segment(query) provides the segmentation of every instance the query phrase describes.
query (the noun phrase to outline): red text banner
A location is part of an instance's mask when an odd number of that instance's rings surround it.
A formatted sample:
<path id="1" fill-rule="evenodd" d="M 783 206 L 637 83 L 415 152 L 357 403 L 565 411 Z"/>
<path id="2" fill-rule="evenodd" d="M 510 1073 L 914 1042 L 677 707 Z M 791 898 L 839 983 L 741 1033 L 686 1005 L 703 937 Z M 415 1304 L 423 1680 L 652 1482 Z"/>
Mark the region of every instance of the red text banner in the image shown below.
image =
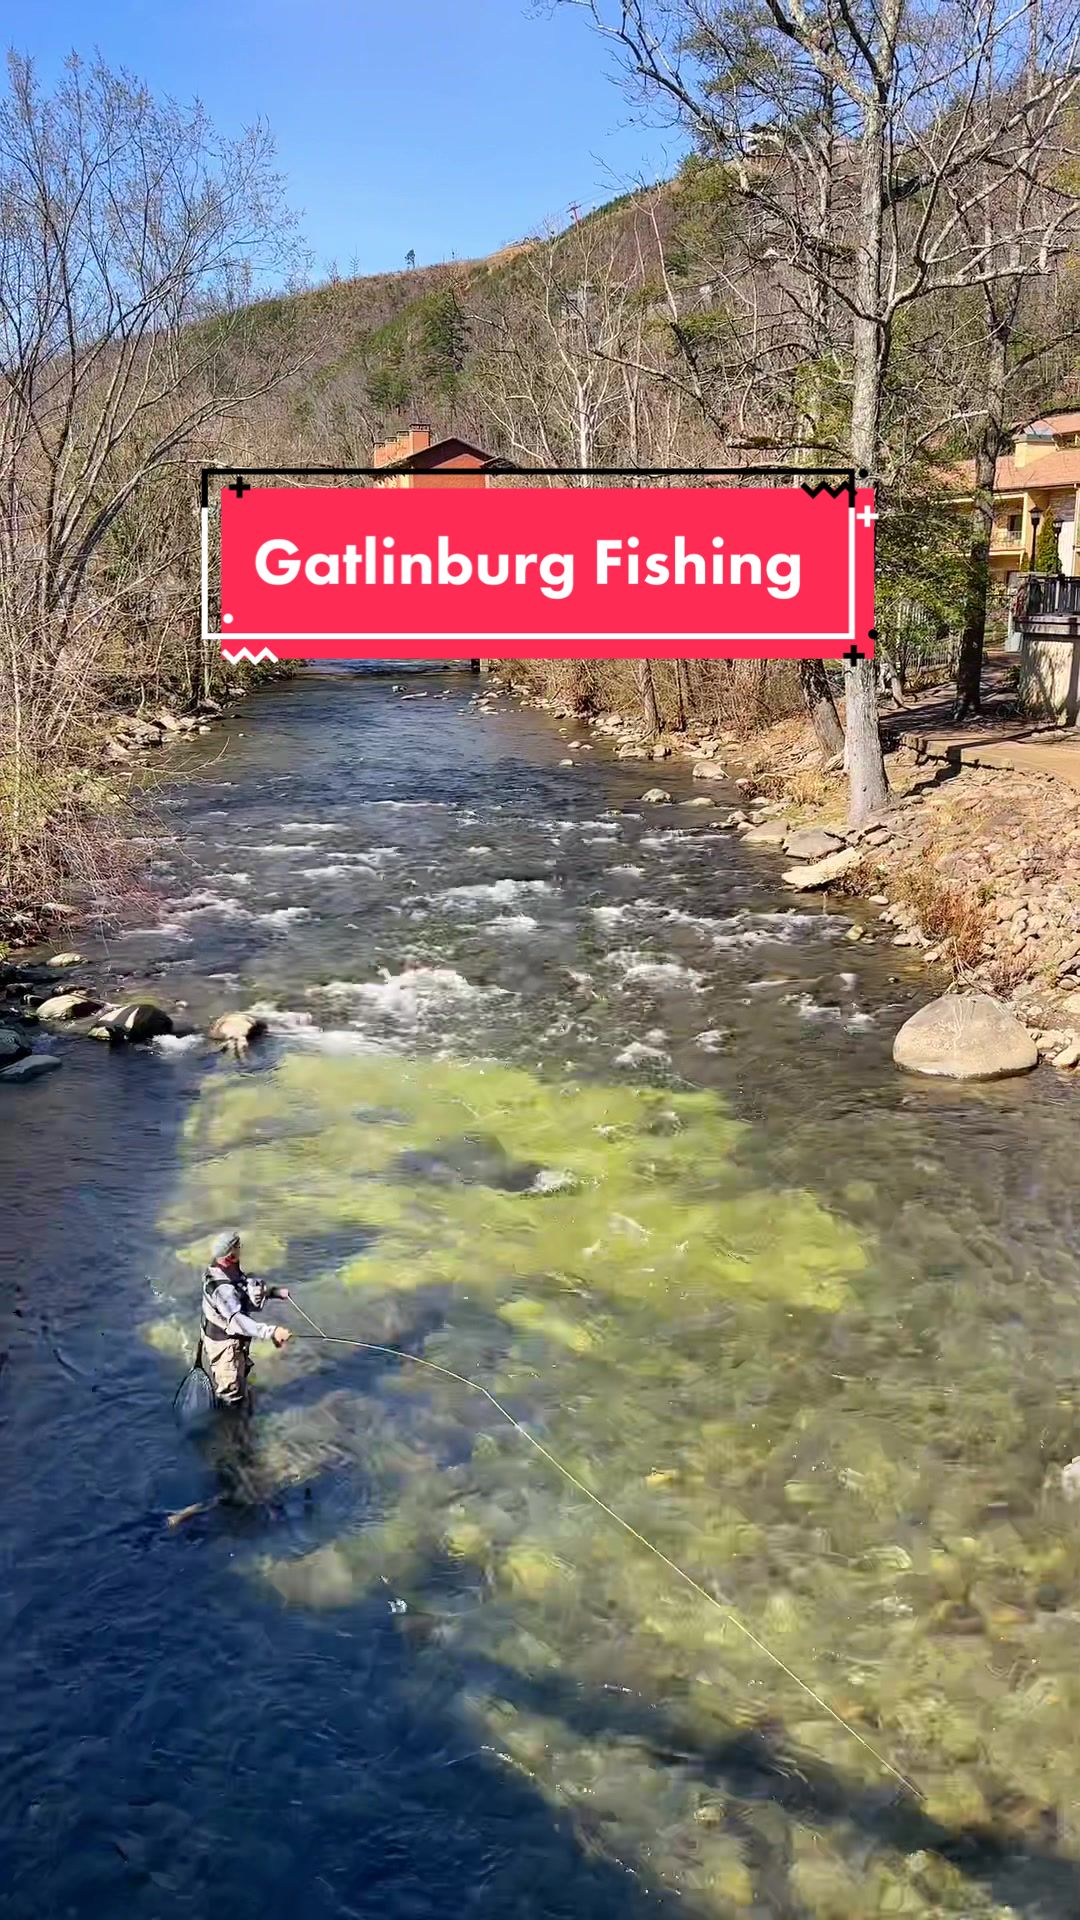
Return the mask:
<path id="1" fill-rule="evenodd" d="M 870 489 L 790 487 L 618 487 L 449 489 L 394 487 L 284 487 L 241 484 L 221 492 L 221 645 L 227 655 L 270 653 L 278 658 L 458 657 L 464 652 L 511 657 L 829 657 L 873 651 L 874 498 Z"/>

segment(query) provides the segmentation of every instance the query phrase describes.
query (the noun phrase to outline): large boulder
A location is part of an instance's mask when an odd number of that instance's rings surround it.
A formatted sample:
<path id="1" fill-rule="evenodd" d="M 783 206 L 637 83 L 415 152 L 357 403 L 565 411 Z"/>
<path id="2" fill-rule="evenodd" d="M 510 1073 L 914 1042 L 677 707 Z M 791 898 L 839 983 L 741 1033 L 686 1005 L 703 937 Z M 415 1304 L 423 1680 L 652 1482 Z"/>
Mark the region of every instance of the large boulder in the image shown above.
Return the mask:
<path id="1" fill-rule="evenodd" d="M 76 990 L 50 996 L 37 1006 L 38 1020 L 71 1021 L 99 1013 L 102 1003 L 98 998 L 84 991 Z"/>
<path id="2" fill-rule="evenodd" d="M 209 1031 L 209 1038 L 237 1057 L 245 1053 L 252 1042 L 266 1033 L 266 1023 L 260 1016 L 251 1012 L 238 1010 L 227 1013 L 215 1020 Z"/>
<path id="3" fill-rule="evenodd" d="M 942 996 L 922 1008 L 901 1026 L 893 1045 L 893 1059 L 897 1065 L 913 1073 L 962 1080 L 990 1080 L 1028 1072 L 1038 1064 L 1038 1051 L 1030 1034 L 1010 1012 L 988 994 Z"/>
<path id="4" fill-rule="evenodd" d="M 694 764 L 692 778 L 700 780 L 721 780 L 727 778 L 725 768 L 718 760 L 701 760 Z"/>
<path id="5" fill-rule="evenodd" d="M 766 822 L 750 826 L 742 837 L 745 844 L 778 847 L 782 847 L 785 842 L 787 830 L 783 822 Z"/>
<path id="6" fill-rule="evenodd" d="M 133 1002 L 105 1008 L 90 1031 L 92 1037 L 105 1039 L 112 1043 L 144 1044 L 159 1036 L 173 1032 L 173 1020 L 163 1009 L 150 1002 Z"/>
<path id="7" fill-rule="evenodd" d="M 651 804 L 666 804 L 672 802 L 672 795 L 665 790 L 658 788 L 650 788 L 641 795 L 642 803 Z"/>
<path id="8" fill-rule="evenodd" d="M 10 1027 L 0 1025 L 0 1068 L 12 1065 L 28 1055 L 31 1051 L 29 1045 Z"/>
<path id="9" fill-rule="evenodd" d="M 845 843 L 841 837 L 819 829 L 799 829 L 788 833 L 785 842 L 785 851 L 801 860 L 816 861 L 843 850 Z"/>
<path id="10" fill-rule="evenodd" d="M 43 1076 L 60 1068 L 62 1062 L 52 1054 L 33 1053 L 0 1070 L 0 1082 L 16 1084 L 26 1082 Z"/>
<path id="11" fill-rule="evenodd" d="M 800 891 L 812 891 L 831 885 L 860 864 L 861 856 L 856 848 L 845 848 L 837 852 L 828 854 L 818 862 L 794 867 L 785 871 L 782 876 L 784 883 Z"/>
<path id="12" fill-rule="evenodd" d="M 81 963 L 83 959 L 82 955 L 74 951 L 65 951 L 53 955 L 46 964 L 53 969 L 62 970 Z"/>

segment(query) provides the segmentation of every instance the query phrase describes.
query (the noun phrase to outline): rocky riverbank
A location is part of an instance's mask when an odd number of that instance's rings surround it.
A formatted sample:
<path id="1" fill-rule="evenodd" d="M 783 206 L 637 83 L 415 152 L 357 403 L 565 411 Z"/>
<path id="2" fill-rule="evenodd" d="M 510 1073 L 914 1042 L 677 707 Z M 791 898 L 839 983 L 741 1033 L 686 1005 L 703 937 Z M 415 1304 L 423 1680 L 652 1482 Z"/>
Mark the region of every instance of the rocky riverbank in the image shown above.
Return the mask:
<path id="1" fill-rule="evenodd" d="M 825 766 L 807 723 L 786 720 L 744 742 L 730 732 L 670 736 L 649 744 L 637 723 L 623 715 L 584 717 L 530 694 L 527 703 L 552 709 L 570 741 L 569 754 L 589 750 L 588 732 L 613 743 L 618 757 L 693 761 L 695 776 L 706 782 L 733 778 L 745 797 L 740 810 L 719 809 L 715 824 L 810 863 L 815 844 L 827 860 L 821 877 L 784 873 L 791 886 L 828 886 L 835 892 L 868 901 L 880 910 L 881 934 L 917 955 L 936 975 L 935 984 L 990 996 L 1023 1023 L 1041 1056 L 1063 1070 L 1080 1069 L 1080 794 L 1051 776 L 919 762 L 911 750 L 898 748 L 886 760 L 893 800 L 887 812 L 852 833 L 845 825 L 846 785 L 841 770 Z"/>
<path id="2" fill-rule="evenodd" d="M 114 1047 L 193 1043 L 241 1057 L 265 1032 L 265 1022 L 257 1013 L 237 1009 L 217 1017 L 203 1036 L 184 1016 L 184 1008 L 170 1010 L 148 999 L 109 999 L 105 989 L 85 983 L 92 970 L 77 951 L 56 953 L 45 960 L 0 963 L 0 1084 L 20 1084 L 60 1068 L 63 1060 L 50 1042 L 60 1034 L 86 1037 Z"/>
<path id="3" fill-rule="evenodd" d="M 265 1029 L 259 1016 L 238 1010 L 224 1013 L 202 1037 L 185 1019 L 183 1005 L 170 1009 L 151 1001 L 116 994 L 116 981 L 104 982 L 76 948 L 46 952 L 45 937 L 62 925 L 70 936 L 82 917 L 109 915 L 109 899 L 84 899 L 81 910 L 67 902 L 48 900 L 30 908 L 12 903 L 0 917 L 0 1083 L 20 1084 L 57 1069 L 63 1062 L 50 1040 L 61 1033 L 98 1039 L 115 1046 L 206 1041 L 206 1045 L 240 1056 Z M 236 682 L 221 701 L 207 697 L 181 712 L 164 706 L 111 714 L 93 744 L 92 765 L 109 769 L 110 801 L 117 807 L 129 804 L 150 779 L 156 754 L 166 745 L 219 729 L 248 688 Z"/>
<path id="4" fill-rule="evenodd" d="M 89 727 L 76 759 L 62 769 L 41 830 L 42 858 L 14 877 L 13 896 L 0 889 L 0 954 L 23 951 L 45 940 L 64 920 L 92 912 L 107 918 L 113 898 L 128 897 L 140 878 L 116 823 L 152 779 L 155 759 L 163 747 L 194 736 L 209 735 L 224 723 L 236 705 L 260 681 L 292 674 L 290 665 L 237 669 L 241 677 L 220 689 L 220 698 L 205 698 L 187 703 L 142 702 L 137 709 L 105 707 Z"/>
<path id="5" fill-rule="evenodd" d="M 1054 777 L 1003 770 L 920 763 L 912 752 L 899 748 L 887 761 L 894 801 L 887 813 L 851 838 L 863 856 L 844 884 L 877 905 L 896 945 L 913 949 L 929 967 L 944 971 L 955 987 L 992 995 L 1024 1023 L 1042 1056 L 1064 1070 L 1080 1067 L 1080 794 Z M 750 775 L 755 791 L 793 797 L 788 816 L 818 824 L 842 821 L 843 784 L 819 773 L 820 791 L 809 799 L 806 768 L 789 773 Z"/>

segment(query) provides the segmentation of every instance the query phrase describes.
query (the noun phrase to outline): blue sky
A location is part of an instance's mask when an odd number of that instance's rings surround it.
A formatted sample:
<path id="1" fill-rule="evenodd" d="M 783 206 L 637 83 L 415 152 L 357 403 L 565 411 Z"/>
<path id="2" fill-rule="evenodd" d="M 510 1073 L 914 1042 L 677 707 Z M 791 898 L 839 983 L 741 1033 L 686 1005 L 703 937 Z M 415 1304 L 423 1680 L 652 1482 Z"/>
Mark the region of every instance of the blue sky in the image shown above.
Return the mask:
<path id="1" fill-rule="evenodd" d="M 98 0 L 90 10 L 73 0 L 54 0 L 21 15 L 10 36 L 17 49 L 36 58 L 43 80 L 52 79 L 69 50 L 102 55 L 183 101 L 199 96 L 223 131 L 234 132 L 260 115 L 269 121 L 318 276 L 331 260 L 343 272 L 394 269 L 413 248 L 420 262 L 481 254 L 567 217 L 573 201 L 587 209 L 643 177 L 653 179 L 674 170 L 680 147 L 672 131 L 635 125 L 631 108 L 613 81 L 612 57 L 581 17 L 566 9 L 538 12 L 524 0 L 206 0 Z"/>

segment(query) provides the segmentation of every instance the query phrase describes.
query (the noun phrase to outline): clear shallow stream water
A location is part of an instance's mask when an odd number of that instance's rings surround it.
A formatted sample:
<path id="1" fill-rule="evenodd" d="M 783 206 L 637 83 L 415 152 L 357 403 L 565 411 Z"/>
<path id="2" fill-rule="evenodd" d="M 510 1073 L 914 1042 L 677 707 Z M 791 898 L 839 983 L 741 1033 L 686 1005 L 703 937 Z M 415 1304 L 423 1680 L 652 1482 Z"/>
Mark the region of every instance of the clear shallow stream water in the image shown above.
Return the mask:
<path id="1" fill-rule="evenodd" d="M 1076 1103 L 1049 1073 L 976 1091 L 920 1086 L 890 1067 L 891 1035 L 928 984 L 888 943 L 849 945 L 844 921 L 783 893 L 775 857 L 711 830 L 686 771 L 615 762 L 600 748 L 562 770 L 568 734 L 508 707 L 478 715 L 467 680 L 383 681 L 328 671 L 250 698 L 220 759 L 217 735 L 178 748 L 145 827 L 158 898 L 96 954 L 94 968 L 206 1017 L 228 1005 L 262 1005 L 272 1038 L 241 1068 L 181 1044 L 129 1056 L 60 1038 L 65 1071 L 10 1095 L 0 1113 L 2 1518 L 0 1788 L 6 1914 L 25 1916 L 488 1915 L 1074 1914 L 1080 1910 L 1080 1522 L 1046 1477 L 1080 1448 Z M 780 1669 L 556 1477 L 480 1397 L 404 1362 L 301 1342 L 261 1363 L 258 1411 L 244 1445 L 178 1436 L 169 1402 L 190 1350 L 203 1250 L 223 1223 L 245 1227 L 248 1264 L 289 1283 L 322 1326 L 405 1348 L 482 1381 L 576 1473 L 692 1574 L 923 1792 L 917 1802 Z M 170 1529 L 168 1512 L 225 1494 L 203 1514 Z M 659 779 L 677 804 L 638 804 Z"/>

